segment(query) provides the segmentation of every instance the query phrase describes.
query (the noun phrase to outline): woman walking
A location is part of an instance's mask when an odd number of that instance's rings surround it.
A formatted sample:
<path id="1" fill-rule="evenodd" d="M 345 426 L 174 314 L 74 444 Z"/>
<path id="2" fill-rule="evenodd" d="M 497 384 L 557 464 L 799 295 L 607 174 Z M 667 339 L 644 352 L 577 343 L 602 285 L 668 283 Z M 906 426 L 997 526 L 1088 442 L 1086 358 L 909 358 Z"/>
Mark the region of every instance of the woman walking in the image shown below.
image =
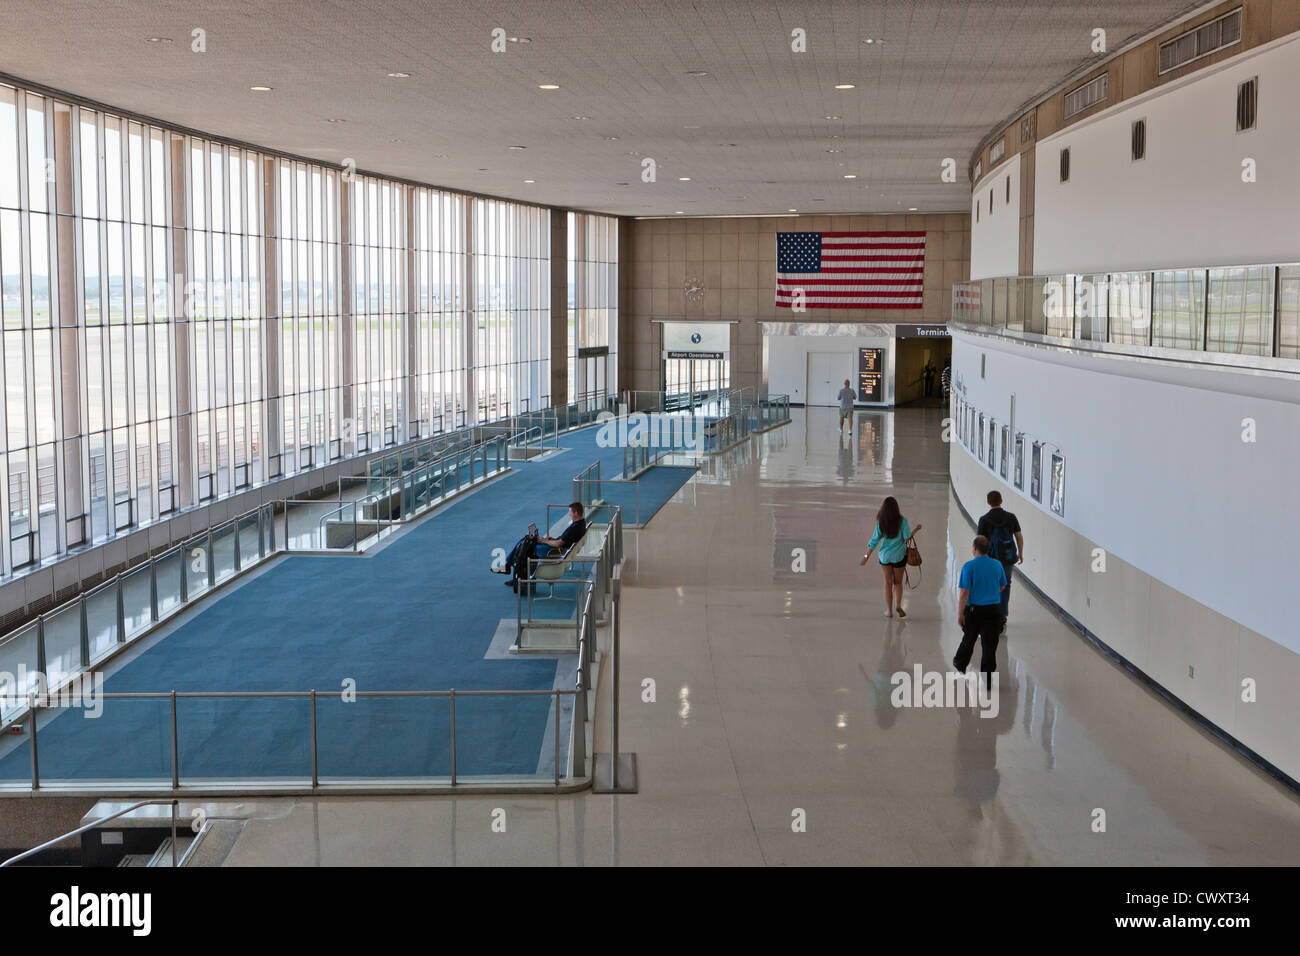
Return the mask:
<path id="1" fill-rule="evenodd" d="M 911 528 L 906 518 L 901 513 L 896 499 L 892 496 L 885 498 L 877 515 L 875 530 L 868 544 L 868 551 L 861 559 L 860 566 L 865 566 L 873 550 L 877 551 L 879 563 L 883 574 L 884 593 L 886 608 L 885 617 L 892 618 L 896 609 L 898 618 L 906 618 L 906 613 L 901 606 L 904 576 L 907 563 L 907 541 L 916 532 L 921 530 L 921 525 Z"/>

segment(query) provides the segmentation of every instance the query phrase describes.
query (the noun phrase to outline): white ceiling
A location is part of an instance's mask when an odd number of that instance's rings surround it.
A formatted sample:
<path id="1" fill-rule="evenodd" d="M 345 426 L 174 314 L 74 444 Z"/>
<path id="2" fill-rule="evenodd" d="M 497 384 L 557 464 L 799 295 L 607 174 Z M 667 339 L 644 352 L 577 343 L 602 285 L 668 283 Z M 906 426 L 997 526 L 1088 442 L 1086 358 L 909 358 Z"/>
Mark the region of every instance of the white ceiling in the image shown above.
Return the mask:
<path id="1" fill-rule="evenodd" d="M 982 136 L 1018 106 L 1091 59 L 1092 29 L 1105 28 L 1110 49 L 1189 7 L 1187 0 L 1022 0 L 821 0 L 515 0 L 511 2 L 452 0 L 147 0 L 43 0 L 0 9 L 0 71 L 180 125 L 338 164 L 352 157 L 360 169 L 487 194 L 626 215 L 774 214 L 795 206 L 802 212 L 966 211 L 970 205 L 965 165 Z M 491 52 L 492 29 L 531 39 Z M 641 157 L 657 160 L 657 183 L 641 182 Z M 943 158 L 956 159 L 958 183 L 939 181 Z M 807 53 L 791 52 L 791 30 L 807 30 Z M 207 53 L 190 52 L 192 29 L 205 29 Z M 254 83 L 274 87 L 268 94 L 248 91 Z"/>

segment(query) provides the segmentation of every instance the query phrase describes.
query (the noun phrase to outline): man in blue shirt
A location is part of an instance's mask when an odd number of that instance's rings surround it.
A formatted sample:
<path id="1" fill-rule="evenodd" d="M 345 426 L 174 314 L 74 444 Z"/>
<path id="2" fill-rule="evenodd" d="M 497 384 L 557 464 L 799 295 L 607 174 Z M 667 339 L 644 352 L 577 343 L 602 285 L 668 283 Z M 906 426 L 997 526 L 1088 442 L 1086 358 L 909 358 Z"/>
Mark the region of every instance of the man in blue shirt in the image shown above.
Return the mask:
<path id="1" fill-rule="evenodd" d="M 1002 563 L 989 556 L 989 540 L 981 534 L 973 540 L 972 559 L 963 564 L 959 580 L 960 593 L 958 622 L 963 631 L 963 637 L 952 663 L 958 672 L 964 673 L 971 659 L 977 636 L 981 644 L 981 657 L 980 670 L 984 673 L 986 685 L 991 691 L 991 675 L 996 669 L 996 652 L 1002 626 L 1001 594 L 1008 584 Z"/>

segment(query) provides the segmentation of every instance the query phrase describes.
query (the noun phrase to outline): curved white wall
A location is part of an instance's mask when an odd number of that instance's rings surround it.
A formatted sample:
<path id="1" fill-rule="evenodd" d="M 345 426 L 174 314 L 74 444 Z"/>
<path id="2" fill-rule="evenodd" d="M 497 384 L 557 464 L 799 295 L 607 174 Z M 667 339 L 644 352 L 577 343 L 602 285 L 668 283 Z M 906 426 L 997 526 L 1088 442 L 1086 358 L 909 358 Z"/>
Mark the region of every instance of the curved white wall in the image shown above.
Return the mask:
<path id="1" fill-rule="evenodd" d="M 1014 393 L 1017 430 L 1060 447 L 1066 461 L 1065 516 L 1056 515 L 1023 492 L 1003 481 L 958 443 L 951 454 L 954 488 L 970 513 L 982 514 L 986 491 L 1000 489 L 1026 529 L 1026 575 L 1074 618 L 1163 686 L 1292 776 L 1300 779 L 1300 741 L 1292 731 L 1300 722 L 1300 629 L 1295 622 L 1296 550 L 1300 541 L 1300 505 L 1296 493 L 1300 469 L 1300 388 L 1294 376 L 1075 352 L 953 330 L 953 368 L 959 396 L 1005 424 Z M 1242 680 L 1256 681 L 1258 701 L 1242 701 Z M 1094 547 L 1106 550 L 1106 571 L 1095 571 Z M 1256 441 L 1242 441 L 1244 419 L 1253 420 Z"/>
<path id="2" fill-rule="evenodd" d="M 1135 98 L 1044 139 L 1035 146 L 1034 273 L 1041 274 L 1206 265 L 1283 262 L 1300 260 L 1300 192 L 1295 169 L 1300 149 L 1300 34 L 1293 34 Z M 1237 84 L 1259 76 L 1257 128 L 1236 132 Z M 1146 118 L 1146 159 L 1131 161 L 1131 123 Z M 1059 151 L 1067 146 L 1071 151 L 1069 183 L 1059 182 Z M 1256 182 L 1242 182 L 1242 162 L 1255 160 Z M 972 268 L 982 256 L 979 233 L 972 234 Z"/>
<path id="3" fill-rule="evenodd" d="M 1019 275 L 1020 231 L 1020 157 L 1017 153 L 985 175 L 974 187 L 971 206 L 971 279 Z M 1007 179 L 1010 179 L 1010 202 L 1007 201 Z"/>

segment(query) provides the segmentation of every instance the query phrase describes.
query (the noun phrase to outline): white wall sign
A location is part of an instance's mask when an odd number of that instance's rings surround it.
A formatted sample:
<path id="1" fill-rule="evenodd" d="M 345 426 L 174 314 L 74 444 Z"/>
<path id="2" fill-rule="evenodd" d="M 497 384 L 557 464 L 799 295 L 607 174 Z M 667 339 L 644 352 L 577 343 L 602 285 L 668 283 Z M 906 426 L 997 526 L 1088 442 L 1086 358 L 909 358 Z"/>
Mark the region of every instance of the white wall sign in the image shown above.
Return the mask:
<path id="1" fill-rule="evenodd" d="M 731 322 L 674 322 L 664 321 L 663 326 L 663 348 L 666 353 L 676 352 L 691 353 L 722 353 L 724 358 L 730 350 Z"/>

